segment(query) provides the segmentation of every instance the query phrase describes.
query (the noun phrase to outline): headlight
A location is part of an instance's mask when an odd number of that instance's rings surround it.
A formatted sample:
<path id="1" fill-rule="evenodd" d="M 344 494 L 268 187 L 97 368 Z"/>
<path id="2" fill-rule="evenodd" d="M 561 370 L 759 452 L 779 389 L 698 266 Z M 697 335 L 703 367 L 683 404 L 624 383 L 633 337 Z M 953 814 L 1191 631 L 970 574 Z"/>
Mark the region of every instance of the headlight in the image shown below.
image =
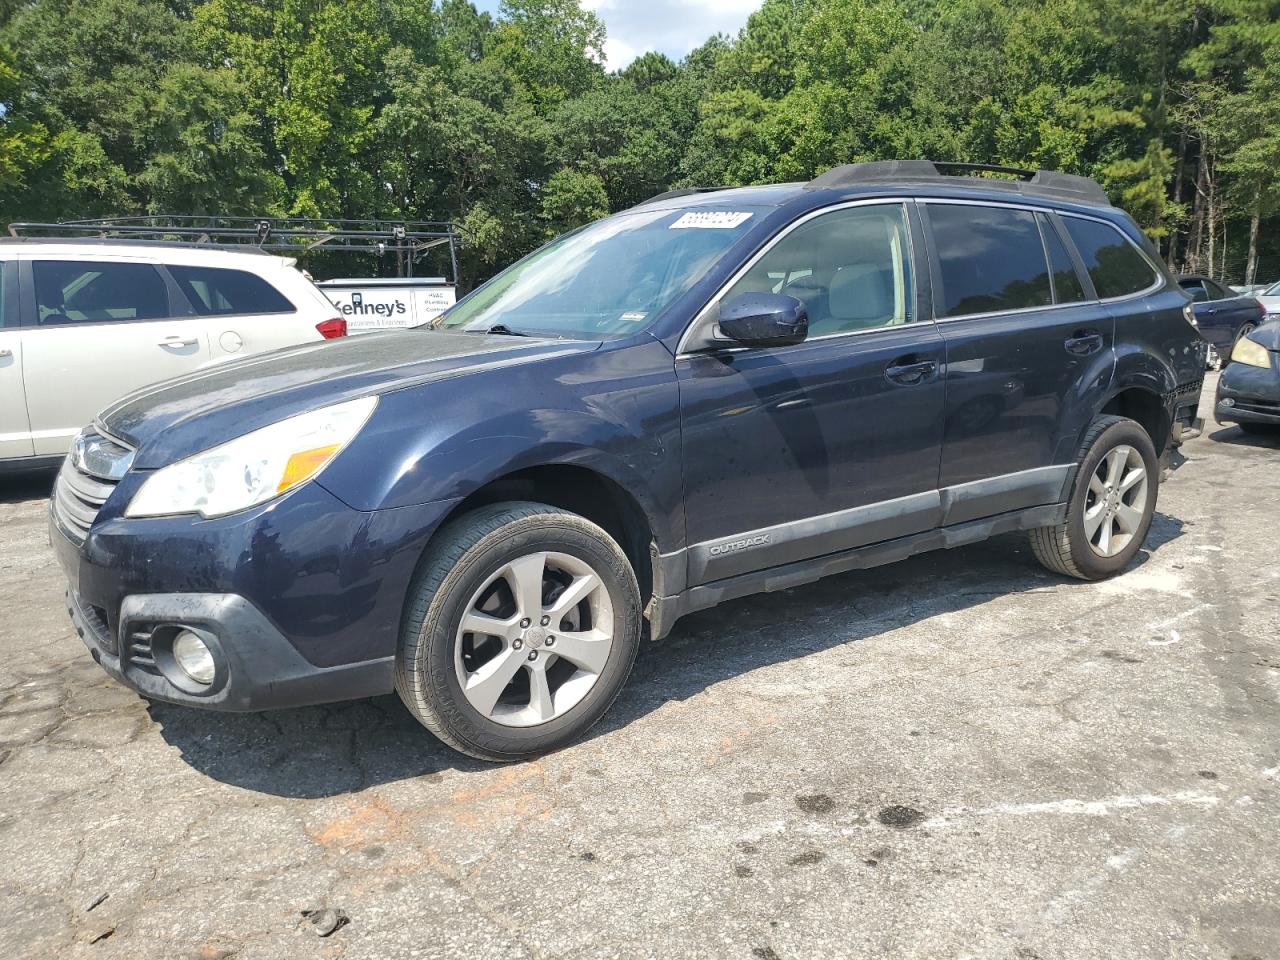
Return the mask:
<path id="1" fill-rule="evenodd" d="M 207 518 L 227 515 L 275 498 L 318 474 L 359 431 L 376 407 L 377 397 L 367 397 L 309 412 L 270 425 L 159 470 L 148 478 L 126 509 L 126 517 L 148 517 L 195 513 Z"/>
<path id="2" fill-rule="evenodd" d="M 1262 368 L 1270 368 L 1271 364 L 1270 354 L 1268 350 L 1260 344 L 1246 337 L 1242 337 L 1237 342 L 1231 353 L 1231 361 Z"/>

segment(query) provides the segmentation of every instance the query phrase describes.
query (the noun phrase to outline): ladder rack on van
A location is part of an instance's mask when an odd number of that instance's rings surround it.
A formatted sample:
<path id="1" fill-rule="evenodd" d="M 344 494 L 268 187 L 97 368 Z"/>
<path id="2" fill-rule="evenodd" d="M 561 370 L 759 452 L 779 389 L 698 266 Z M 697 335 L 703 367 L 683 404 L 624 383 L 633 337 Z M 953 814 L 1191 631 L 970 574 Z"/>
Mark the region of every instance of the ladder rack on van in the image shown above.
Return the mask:
<path id="1" fill-rule="evenodd" d="M 8 233 L 15 238 L 97 240 L 208 245 L 234 249 L 246 247 L 297 256 L 316 251 L 397 256 L 398 273 L 412 278 L 415 264 L 430 250 L 448 244 L 453 279 L 458 275 L 457 252 L 459 233 L 452 222 L 373 220 L 324 220 L 292 218 L 171 216 L 165 215 L 76 220 L 54 223 L 21 222 L 10 224 Z"/>

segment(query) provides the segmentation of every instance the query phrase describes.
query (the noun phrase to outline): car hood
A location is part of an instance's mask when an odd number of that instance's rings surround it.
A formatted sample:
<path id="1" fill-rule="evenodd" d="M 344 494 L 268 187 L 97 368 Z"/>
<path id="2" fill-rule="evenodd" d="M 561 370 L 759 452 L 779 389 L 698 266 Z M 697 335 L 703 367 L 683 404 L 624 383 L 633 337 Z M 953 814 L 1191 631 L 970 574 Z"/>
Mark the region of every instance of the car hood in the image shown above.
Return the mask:
<path id="1" fill-rule="evenodd" d="M 134 467 L 158 468 L 263 426 L 318 407 L 504 365 L 533 363 L 552 357 L 598 349 L 599 342 L 538 339 L 441 331 L 408 330 L 361 335 L 263 354 L 209 368 L 144 388 L 114 403 L 97 417 L 98 428 L 137 449 Z"/>
<path id="2" fill-rule="evenodd" d="M 1260 324 L 1256 329 L 1249 333 L 1248 337 L 1272 351 L 1280 351 L 1280 319 Z"/>

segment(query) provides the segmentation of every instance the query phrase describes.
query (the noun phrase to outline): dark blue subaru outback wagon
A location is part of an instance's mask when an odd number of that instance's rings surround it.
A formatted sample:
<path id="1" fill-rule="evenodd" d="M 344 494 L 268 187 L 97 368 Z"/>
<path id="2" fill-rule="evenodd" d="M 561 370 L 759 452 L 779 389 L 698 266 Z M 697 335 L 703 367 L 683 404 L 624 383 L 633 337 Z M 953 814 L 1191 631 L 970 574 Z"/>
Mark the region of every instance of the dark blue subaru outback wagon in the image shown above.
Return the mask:
<path id="1" fill-rule="evenodd" d="M 661 639 L 681 615 L 730 599 L 1024 529 L 1039 560 L 1059 574 L 1095 580 L 1121 571 L 1140 548 L 1154 516 L 1162 454 L 1196 410 L 1206 357 L 1185 296 L 1137 227 L 1091 180 L 1049 172 L 1003 171 L 1017 179 L 947 175 L 925 160 L 839 166 L 807 184 L 672 192 L 557 239 L 474 291 L 429 326 L 258 356 L 153 387 L 116 402 L 76 439 L 51 501 L 51 536 L 69 580 L 68 609 L 92 656 L 112 675 L 149 698 L 221 710 L 258 710 L 397 692 L 425 726 L 453 748 L 491 761 L 523 758 L 569 743 L 603 715 L 624 684 L 643 634 Z"/>

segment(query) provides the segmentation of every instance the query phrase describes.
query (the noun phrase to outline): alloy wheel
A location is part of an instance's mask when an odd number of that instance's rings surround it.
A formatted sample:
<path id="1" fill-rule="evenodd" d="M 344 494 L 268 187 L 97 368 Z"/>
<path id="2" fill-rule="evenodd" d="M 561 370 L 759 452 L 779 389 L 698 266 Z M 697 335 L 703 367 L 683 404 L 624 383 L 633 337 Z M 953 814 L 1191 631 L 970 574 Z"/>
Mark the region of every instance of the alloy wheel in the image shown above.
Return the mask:
<path id="1" fill-rule="evenodd" d="M 1094 552 L 1103 557 L 1111 557 L 1123 551 L 1142 526 L 1146 505 L 1148 486 L 1147 469 L 1138 450 L 1130 445 L 1118 445 L 1108 452 L 1095 469 L 1089 480 L 1088 494 L 1085 499 L 1083 520 L 1086 538 Z"/>
<path id="2" fill-rule="evenodd" d="M 510 560 L 492 574 L 468 601 L 454 643 L 455 668 L 459 684 L 469 704 L 484 718 L 505 726 L 528 727 L 550 722 L 572 710 L 596 684 L 608 660 L 613 643 L 614 611 L 608 589 L 590 565 L 577 557 L 557 552 L 535 552 Z"/>

